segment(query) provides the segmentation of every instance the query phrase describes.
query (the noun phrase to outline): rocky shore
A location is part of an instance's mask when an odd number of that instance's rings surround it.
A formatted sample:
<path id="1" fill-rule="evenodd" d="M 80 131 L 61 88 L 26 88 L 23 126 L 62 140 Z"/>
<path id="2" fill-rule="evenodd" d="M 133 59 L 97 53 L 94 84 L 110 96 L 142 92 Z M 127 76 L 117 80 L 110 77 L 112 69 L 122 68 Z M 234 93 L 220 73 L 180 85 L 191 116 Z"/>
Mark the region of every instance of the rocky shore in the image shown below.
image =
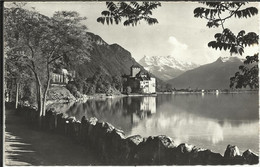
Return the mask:
<path id="1" fill-rule="evenodd" d="M 81 121 L 75 119 L 75 117 L 69 117 L 51 109 L 46 112 L 46 115 L 39 120 L 37 111 L 31 107 L 19 106 L 16 112 L 19 116 L 23 116 L 26 121 L 33 126 L 41 125 L 39 130 L 45 130 L 64 135 L 70 138 L 86 148 L 91 148 L 97 156 L 101 157 L 108 165 L 230 165 L 253 164 L 258 164 L 259 160 L 259 156 L 249 150 L 247 150 L 241 154 L 237 146 L 228 145 L 223 155 L 211 151 L 207 149 L 198 148 L 194 146 L 184 143 L 178 145 L 169 137 L 164 135 L 152 136 L 145 138 L 139 135 L 128 137 L 124 136 L 124 132 L 114 127 L 110 124 L 106 122 L 99 122 L 97 118 L 92 118 L 88 119 L 82 117 Z"/>

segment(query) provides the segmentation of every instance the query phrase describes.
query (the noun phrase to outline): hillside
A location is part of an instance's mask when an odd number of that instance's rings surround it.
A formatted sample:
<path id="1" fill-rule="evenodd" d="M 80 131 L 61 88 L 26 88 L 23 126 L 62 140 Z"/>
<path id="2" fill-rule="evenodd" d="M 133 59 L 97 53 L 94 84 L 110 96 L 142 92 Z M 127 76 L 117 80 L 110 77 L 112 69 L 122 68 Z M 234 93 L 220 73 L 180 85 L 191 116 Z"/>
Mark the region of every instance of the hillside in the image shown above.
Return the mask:
<path id="1" fill-rule="evenodd" d="M 76 71 L 83 77 L 92 77 L 95 72 L 96 72 L 98 68 L 102 68 L 105 72 L 106 74 L 110 76 L 117 75 L 130 74 L 130 67 L 133 65 L 137 65 L 141 67 L 143 71 L 144 69 L 140 64 L 136 62 L 134 58 L 132 57 L 130 52 L 124 49 L 124 48 L 117 44 L 113 44 L 109 45 L 99 36 L 89 32 L 87 32 L 87 36 L 91 39 L 92 47 L 92 49 L 90 53 L 90 61 L 76 67 Z"/>
<path id="2" fill-rule="evenodd" d="M 201 66 L 192 70 L 190 70 L 177 77 L 173 79 L 168 81 L 168 83 L 172 84 L 174 88 L 179 89 L 191 88 L 194 89 L 198 88 L 199 89 L 227 89 L 229 88 L 230 78 L 231 77 L 238 71 L 238 67 L 243 64 L 242 60 L 236 57 L 225 58 L 219 57 L 215 62 Z"/>

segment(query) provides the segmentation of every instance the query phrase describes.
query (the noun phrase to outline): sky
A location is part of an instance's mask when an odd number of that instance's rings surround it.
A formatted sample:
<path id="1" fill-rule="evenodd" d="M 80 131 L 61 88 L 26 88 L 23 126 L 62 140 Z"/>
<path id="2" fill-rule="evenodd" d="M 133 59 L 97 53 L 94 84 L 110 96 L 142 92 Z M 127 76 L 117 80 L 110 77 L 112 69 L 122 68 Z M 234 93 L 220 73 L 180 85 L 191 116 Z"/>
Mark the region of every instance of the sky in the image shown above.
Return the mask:
<path id="1" fill-rule="evenodd" d="M 105 2 L 28 2 L 27 8 L 34 7 L 36 11 L 48 16 L 52 16 L 55 11 L 60 11 L 64 10 L 69 11 L 76 11 L 83 17 L 87 17 L 87 20 L 82 23 L 88 27 L 88 31 L 98 35 L 109 44 L 117 43 L 130 52 L 137 62 L 144 56 L 166 56 L 170 55 L 179 60 L 196 63 L 200 65 L 210 63 L 214 61 L 221 56 L 225 57 L 231 54 L 227 51 L 217 51 L 207 46 L 208 42 L 214 40 L 215 33 L 223 32 L 221 28 L 210 28 L 206 27 L 207 20 L 193 17 L 193 11 L 196 7 L 205 6 L 197 2 L 161 2 L 162 6 L 154 10 L 152 17 L 156 17 L 159 23 L 151 26 L 144 22 L 134 27 L 130 26 L 123 26 L 123 24 L 115 25 L 104 25 L 97 22 L 97 18 L 101 16 L 101 12 L 106 9 Z M 246 19 L 239 19 L 233 18 L 225 22 L 225 26 L 230 29 L 236 34 L 241 30 L 257 32 L 259 33 L 259 15 Z M 244 56 L 255 53 L 260 48 L 256 46 L 250 48 L 246 48 Z M 254 2 L 248 4 L 248 6 L 254 6 L 258 8 L 260 3 Z"/>

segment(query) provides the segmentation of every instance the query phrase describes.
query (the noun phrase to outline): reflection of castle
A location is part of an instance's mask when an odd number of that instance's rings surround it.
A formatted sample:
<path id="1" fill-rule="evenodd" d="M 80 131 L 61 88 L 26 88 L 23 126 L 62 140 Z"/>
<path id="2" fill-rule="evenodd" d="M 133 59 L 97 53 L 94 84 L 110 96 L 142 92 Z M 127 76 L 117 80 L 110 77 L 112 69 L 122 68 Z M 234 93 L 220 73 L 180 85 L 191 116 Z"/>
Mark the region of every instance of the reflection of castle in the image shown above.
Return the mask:
<path id="1" fill-rule="evenodd" d="M 152 114 L 156 113 L 156 98 L 154 97 L 144 97 L 141 103 L 140 110 L 143 111 L 141 110 L 149 112 Z"/>
<path id="2" fill-rule="evenodd" d="M 132 113 L 131 116 L 131 120 L 132 124 L 138 123 L 138 122 L 151 116 L 151 115 L 156 113 L 156 97 L 143 97 L 140 103 L 140 110 L 137 111 Z"/>
<path id="3" fill-rule="evenodd" d="M 140 68 L 141 67 L 136 66 L 132 65 L 134 66 L 131 66 L 131 73 L 130 75 L 126 75 L 124 76 L 127 80 L 125 86 L 125 90 L 127 86 L 130 86 L 133 93 L 156 93 L 156 79 L 152 77 L 147 73 L 142 72 Z"/>

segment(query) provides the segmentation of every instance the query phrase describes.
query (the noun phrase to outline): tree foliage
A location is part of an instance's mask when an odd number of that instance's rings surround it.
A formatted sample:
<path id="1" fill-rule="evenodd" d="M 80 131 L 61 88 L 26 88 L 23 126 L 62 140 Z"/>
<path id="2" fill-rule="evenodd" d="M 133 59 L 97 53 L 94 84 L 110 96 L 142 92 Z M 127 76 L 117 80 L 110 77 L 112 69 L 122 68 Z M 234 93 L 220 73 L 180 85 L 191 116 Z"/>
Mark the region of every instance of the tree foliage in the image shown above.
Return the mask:
<path id="1" fill-rule="evenodd" d="M 240 71 L 235 73 L 235 76 L 231 77 L 230 80 L 230 87 L 241 88 L 245 88 L 248 86 L 252 89 L 257 89 L 259 88 L 258 69 L 258 53 L 253 56 L 247 56 L 245 61 L 244 62 L 245 65 L 238 66 Z M 252 67 L 248 66 L 253 63 Z"/>
<path id="2" fill-rule="evenodd" d="M 87 48 L 90 46 L 85 37 L 86 30 L 86 26 L 82 25 L 81 21 L 87 18 L 80 17 L 77 12 L 69 11 L 70 12 L 64 11 L 57 12 L 50 18 L 39 13 L 33 10 L 28 10 L 18 7 L 4 8 L 4 24 L 5 28 L 4 34 L 6 51 L 6 56 L 15 62 L 19 62 L 22 66 L 26 66 L 34 74 L 37 85 L 38 93 L 38 108 L 43 115 L 45 112 L 45 102 L 50 83 L 51 75 L 55 65 L 64 63 L 64 59 L 68 59 L 75 62 L 82 62 L 88 59 L 88 55 Z"/>
<path id="3" fill-rule="evenodd" d="M 238 54 L 242 55 L 244 52 L 244 47 L 251 46 L 259 43 L 258 42 L 259 37 L 256 33 L 252 32 L 247 33 L 243 30 L 242 30 L 236 35 L 230 30 L 226 28 L 227 29 L 224 29 L 222 33 L 219 33 L 215 34 L 215 41 L 212 41 L 208 43 L 208 47 L 211 47 L 215 49 L 224 50 L 229 50 L 231 54 Z"/>
<path id="4" fill-rule="evenodd" d="M 137 2 L 133 1 L 135 2 L 106 2 L 107 10 L 102 11 L 101 13 L 101 17 L 97 18 L 97 22 L 104 24 L 106 23 L 107 25 L 112 24 L 118 24 L 122 22 L 123 20 L 123 25 L 126 26 L 131 26 L 129 25 L 135 26 L 143 20 L 144 21 L 151 25 L 158 23 L 158 19 L 151 17 L 152 13 L 153 10 L 162 5 L 161 4 L 160 2 L 147 2 L 149 1 L 141 2 Z"/>
<path id="5" fill-rule="evenodd" d="M 224 23 L 225 21 L 233 16 L 239 18 L 245 18 L 253 16 L 258 14 L 258 9 L 254 7 L 250 7 L 244 8 L 242 10 L 242 7 L 246 5 L 246 2 L 203 2 L 201 3 L 205 5 L 208 7 L 199 7 L 194 10 L 194 17 L 200 18 L 204 18 L 208 20 L 207 26 L 210 28 L 213 27 L 217 27 L 222 26 L 223 30 L 224 28 Z"/>
<path id="6" fill-rule="evenodd" d="M 239 18 L 246 18 L 254 16 L 258 14 L 258 9 L 254 7 L 245 7 L 246 2 L 201 2 L 207 7 L 199 7 L 194 10 L 194 17 L 207 19 L 208 21 L 206 27 L 212 28 L 221 26 L 223 32 L 215 34 L 215 40 L 208 43 L 208 47 L 213 47 L 211 48 L 222 50 L 228 50 L 232 56 L 232 54 L 236 54 L 243 55 L 245 47 L 249 46 L 258 45 L 259 35 L 254 32 L 250 32 L 246 33 L 243 29 L 236 35 L 229 29 L 224 26 L 225 21 L 232 17 Z M 258 65 L 249 65 L 258 62 L 258 52 L 252 56 L 247 56 L 244 62 L 245 65 L 239 67 L 240 72 L 236 72 L 235 76 L 230 78 L 230 87 L 240 88 L 249 86 L 251 88 L 258 88 Z"/>

